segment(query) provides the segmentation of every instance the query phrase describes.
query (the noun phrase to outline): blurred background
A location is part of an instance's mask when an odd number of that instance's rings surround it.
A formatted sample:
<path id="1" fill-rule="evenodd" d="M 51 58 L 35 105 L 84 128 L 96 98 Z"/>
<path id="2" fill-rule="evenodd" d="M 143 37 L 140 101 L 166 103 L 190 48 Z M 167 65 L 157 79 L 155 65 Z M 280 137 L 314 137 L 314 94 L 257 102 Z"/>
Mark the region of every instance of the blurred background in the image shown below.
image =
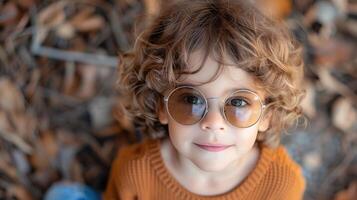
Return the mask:
<path id="1" fill-rule="evenodd" d="M 116 79 L 117 53 L 131 49 L 135 40 L 135 37 L 165 4 L 166 0 L 33 0 L 0 0 L 0 199 L 11 199 L 26 200 L 41 199 L 52 185 L 60 181 L 81 183 L 100 193 L 105 187 L 111 162 L 117 150 L 124 146 L 141 141 L 143 137 L 138 128 L 119 111 L 126 99 L 116 91 Z M 302 166 L 307 185 L 304 200 L 317 199 L 348 200 L 357 199 L 357 66 L 356 46 L 357 38 L 357 0 L 255 0 L 256 5 L 266 14 L 286 24 L 304 46 L 305 68 L 305 79 L 304 84 L 307 94 L 303 102 L 304 112 L 308 119 L 308 127 L 292 129 L 282 142 L 296 161 Z"/>

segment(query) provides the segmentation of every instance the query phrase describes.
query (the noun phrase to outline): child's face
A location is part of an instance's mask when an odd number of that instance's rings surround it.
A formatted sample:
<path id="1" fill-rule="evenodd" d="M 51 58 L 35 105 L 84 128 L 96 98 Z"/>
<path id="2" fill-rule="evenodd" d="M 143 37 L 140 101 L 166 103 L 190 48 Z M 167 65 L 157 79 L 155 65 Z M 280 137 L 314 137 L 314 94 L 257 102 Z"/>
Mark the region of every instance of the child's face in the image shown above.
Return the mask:
<path id="1" fill-rule="evenodd" d="M 265 131 L 269 125 L 269 119 L 263 116 L 253 125 L 247 128 L 238 128 L 229 124 L 222 115 L 220 109 L 221 101 L 213 100 L 208 102 L 209 109 L 204 118 L 195 124 L 191 125 L 182 125 L 171 118 L 166 109 L 160 111 L 159 116 L 160 122 L 164 124 L 168 124 L 169 132 L 169 137 L 173 146 L 174 146 L 180 155 L 194 163 L 199 168 L 206 171 L 219 171 L 239 163 L 249 152 L 253 147 L 255 143 L 258 131 Z M 256 89 L 252 76 L 237 67 L 231 66 L 224 66 L 222 71 L 216 80 L 194 87 L 201 91 L 206 98 L 215 97 L 222 99 L 236 89 L 246 88 L 257 93 L 261 100 L 264 100 L 264 94 Z M 218 63 L 209 57 L 204 64 L 202 70 L 195 74 L 184 75 L 179 83 L 191 85 L 196 85 L 206 81 L 215 75 L 218 68 Z M 196 51 L 190 56 L 189 64 L 195 69 L 198 67 L 202 58 L 202 51 Z M 204 144 L 219 145 L 228 145 L 229 147 L 222 150 L 217 149 L 211 150 L 199 146 Z M 233 63 L 229 58 L 225 63 Z"/>

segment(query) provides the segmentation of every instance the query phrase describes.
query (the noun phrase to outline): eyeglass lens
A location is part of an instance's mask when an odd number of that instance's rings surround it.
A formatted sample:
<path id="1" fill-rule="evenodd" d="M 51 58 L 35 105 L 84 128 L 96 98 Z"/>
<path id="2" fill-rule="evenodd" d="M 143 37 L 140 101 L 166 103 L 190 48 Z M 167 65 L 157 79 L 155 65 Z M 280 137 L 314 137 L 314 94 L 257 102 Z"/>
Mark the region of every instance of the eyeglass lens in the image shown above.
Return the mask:
<path id="1" fill-rule="evenodd" d="M 205 97 L 197 90 L 193 88 L 189 87 L 181 87 L 183 88 L 178 88 L 173 91 L 168 98 L 167 107 L 169 113 L 174 120 L 184 125 L 191 125 L 196 123 L 200 121 L 204 116 L 207 108 L 206 101 Z M 223 109 L 224 114 L 227 121 L 233 126 L 242 128 L 251 126 L 255 124 L 258 120 L 261 114 L 262 110 L 262 105 L 260 101 L 259 96 L 252 92 L 243 90 L 235 92 L 228 97 L 225 102 Z"/>

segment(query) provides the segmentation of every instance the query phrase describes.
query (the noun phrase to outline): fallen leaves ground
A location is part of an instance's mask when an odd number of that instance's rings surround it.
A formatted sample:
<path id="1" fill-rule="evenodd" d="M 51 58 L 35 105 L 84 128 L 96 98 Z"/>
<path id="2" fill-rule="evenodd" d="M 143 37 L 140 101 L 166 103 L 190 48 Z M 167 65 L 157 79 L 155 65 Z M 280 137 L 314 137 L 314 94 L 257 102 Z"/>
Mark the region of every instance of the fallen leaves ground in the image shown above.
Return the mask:
<path id="1" fill-rule="evenodd" d="M 146 22 L 165 5 L 163 0 L 115 0 L 111 1 L 97 0 L 56 1 L 46 0 L 0 0 L 0 160 L 0 199 L 41 199 L 46 191 L 54 182 L 62 180 L 86 183 L 101 192 L 105 186 L 110 165 L 117 148 L 140 141 L 141 135 L 120 109 L 125 99 L 115 89 L 115 68 L 117 64 L 117 52 L 129 50 L 135 39 L 135 34 L 139 32 Z M 302 165 L 308 184 L 304 199 L 324 199 L 347 200 L 356 198 L 357 162 L 357 113 L 356 108 L 357 96 L 357 58 L 356 54 L 357 24 L 357 5 L 355 1 L 340 0 L 316 2 L 312 0 L 292 1 L 271 0 L 267 1 L 256 1 L 264 12 L 284 21 L 304 45 L 306 69 L 304 82 L 307 95 L 303 103 L 304 113 L 310 119 L 307 128 L 294 129 L 290 135 L 283 138 L 283 142 L 296 161 Z"/>

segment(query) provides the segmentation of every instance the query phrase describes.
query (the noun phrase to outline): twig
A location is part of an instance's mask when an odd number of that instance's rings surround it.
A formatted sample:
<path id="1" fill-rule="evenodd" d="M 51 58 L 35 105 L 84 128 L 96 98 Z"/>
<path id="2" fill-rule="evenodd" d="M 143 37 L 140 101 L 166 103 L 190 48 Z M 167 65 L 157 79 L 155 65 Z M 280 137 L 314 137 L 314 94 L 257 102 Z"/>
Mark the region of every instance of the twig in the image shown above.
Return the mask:
<path id="1" fill-rule="evenodd" d="M 122 24 L 119 20 L 119 17 L 117 12 L 115 9 L 111 9 L 109 17 L 110 17 L 110 22 L 111 28 L 114 34 L 116 41 L 120 47 L 124 50 L 128 50 L 129 48 L 128 40 L 127 39 L 122 28 Z"/>
<path id="2" fill-rule="evenodd" d="M 116 57 L 112 57 L 104 55 L 90 54 L 72 51 L 65 51 L 47 47 L 43 47 L 38 45 L 32 45 L 31 51 L 36 55 L 45 56 L 50 58 L 55 59 L 73 62 L 80 62 L 95 65 L 99 65 L 111 67 L 115 68 L 117 65 L 118 61 Z"/>
<path id="3" fill-rule="evenodd" d="M 112 67 L 115 68 L 118 62 L 117 58 L 105 55 L 91 54 L 73 51 L 66 51 L 48 47 L 41 46 L 41 31 L 43 31 L 37 22 L 36 8 L 31 8 L 31 20 L 35 27 L 32 40 L 31 49 L 32 53 L 36 55 L 45 56 L 50 58 L 55 59 L 74 62 L 80 62 L 95 65 Z"/>
<path id="4" fill-rule="evenodd" d="M 23 139 L 16 135 L 16 133 L 12 133 L 0 131 L 0 136 L 4 139 L 8 141 L 16 146 L 24 152 L 28 154 L 30 154 L 33 150 L 31 146 L 26 143 Z"/>
<path id="5" fill-rule="evenodd" d="M 126 15 L 121 16 L 121 23 L 123 24 L 127 24 L 131 25 L 134 24 L 134 20 L 136 20 L 132 18 L 134 18 L 141 13 L 142 9 L 142 5 L 138 2 L 134 3 L 133 2 L 133 7 L 128 11 L 124 14 Z"/>
<path id="6" fill-rule="evenodd" d="M 3 64 L 4 66 L 8 66 L 9 64 L 8 56 L 6 51 L 4 49 L 2 45 L 0 43 L 0 60 Z"/>
<path id="7" fill-rule="evenodd" d="M 41 86 L 37 86 L 37 88 L 36 88 L 38 91 L 43 93 L 45 97 L 49 97 L 54 96 L 59 99 L 60 99 L 61 103 L 69 105 L 74 105 L 78 104 L 82 102 L 82 100 L 74 97 L 63 94 L 57 91 L 50 88 L 46 88 Z"/>

